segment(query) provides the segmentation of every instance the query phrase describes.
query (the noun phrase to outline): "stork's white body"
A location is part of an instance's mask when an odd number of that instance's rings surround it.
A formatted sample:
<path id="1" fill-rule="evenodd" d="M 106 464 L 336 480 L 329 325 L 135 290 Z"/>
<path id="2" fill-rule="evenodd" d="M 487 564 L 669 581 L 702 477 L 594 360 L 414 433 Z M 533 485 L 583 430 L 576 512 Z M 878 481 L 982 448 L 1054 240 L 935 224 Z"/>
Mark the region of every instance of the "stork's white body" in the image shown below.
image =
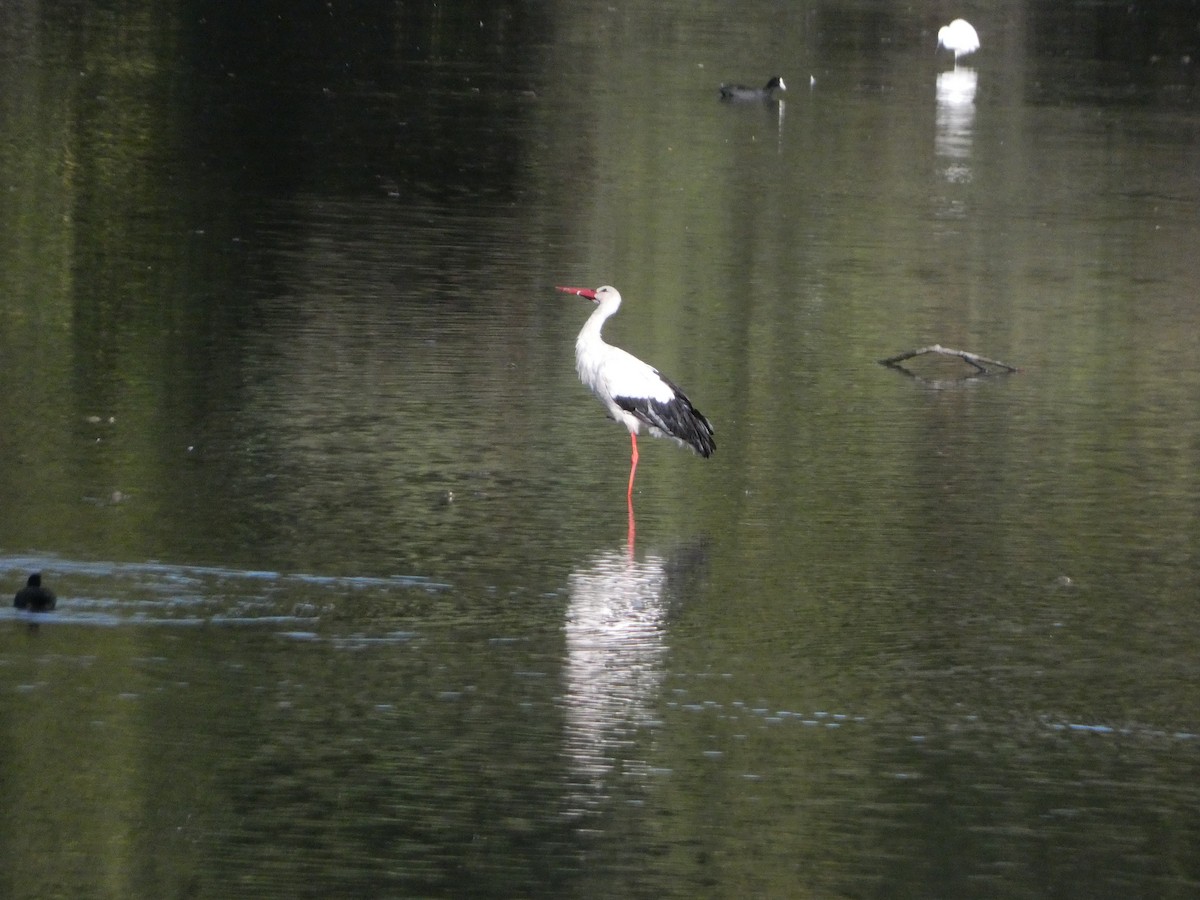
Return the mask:
<path id="1" fill-rule="evenodd" d="M 711 425 L 676 385 L 651 366 L 625 351 L 604 341 L 601 333 L 604 322 L 620 308 L 621 294 L 610 285 L 595 290 L 575 288 L 558 288 L 593 300 L 598 305 L 578 335 L 576 343 L 576 368 L 581 380 L 605 406 L 612 418 L 625 426 L 631 435 L 632 459 L 629 487 L 631 496 L 638 456 L 636 436 L 644 432 L 656 437 L 666 437 L 706 458 L 715 451 L 714 433 Z"/>

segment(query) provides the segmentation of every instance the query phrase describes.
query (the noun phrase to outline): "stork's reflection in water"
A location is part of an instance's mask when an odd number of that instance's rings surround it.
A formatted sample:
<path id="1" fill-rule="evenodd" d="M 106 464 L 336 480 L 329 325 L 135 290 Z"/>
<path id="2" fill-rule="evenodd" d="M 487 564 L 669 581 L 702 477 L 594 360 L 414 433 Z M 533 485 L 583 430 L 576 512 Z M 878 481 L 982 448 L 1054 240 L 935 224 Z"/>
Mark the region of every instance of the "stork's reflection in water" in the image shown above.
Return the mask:
<path id="1" fill-rule="evenodd" d="M 625 793 L 617 784 L 627 778 L 639 783 L 649 772 L 647 738 L 659 718 L 660 693 L 666 672 L 670 615 L 694 586 L 692 575 L 702 572 L 706 556 L 703 546 L 683 548 L 666 556 L 650 554 L 639 560 L 626 548 L 599 552 L 569 578 L 570 601 L 565 623 L 566 649 L 565 679 L 566 683 L 565 746 L 577 788 L 572 798 L 572 814 L 583 814 L 601 807 L 615 793 Z"/>

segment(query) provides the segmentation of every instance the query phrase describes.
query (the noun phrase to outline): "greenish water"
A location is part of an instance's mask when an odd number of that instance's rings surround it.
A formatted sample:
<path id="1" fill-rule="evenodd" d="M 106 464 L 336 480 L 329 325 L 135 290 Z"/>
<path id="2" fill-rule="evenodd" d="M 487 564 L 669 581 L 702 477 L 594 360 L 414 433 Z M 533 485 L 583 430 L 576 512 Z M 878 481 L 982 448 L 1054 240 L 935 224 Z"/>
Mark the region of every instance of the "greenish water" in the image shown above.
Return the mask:
<path id="1" fill-rule="evenodd" d="M 37 569 L 60 597 L 52 615 L 0 614 L 3 823 L 0 894 L 13 897 L 520 896 L 1188 896 L 1195 891 L 1200 717 L 1195 661 L 1200 445 L 1197 280 L 1200 121 L 1183 12 L 1019 5 L 974 21 L 984 48 L 958 68 L 933 52 L 940 11 L 749 3 L 736 18 L 718 4 L 409 4 L 251 13 L 209 6 L 7 8 L 0 19 L 0 361 L 0 575 L 13 592 Z M 627 298 L 605 334 L 678 380 L 718 431 L 712 460 L 643 440 L 633 547 L 627 545 L 628 440 L 575 379 L 572 346 L 591 305 L 552 288 L 609 283 Z M 976 379 L 957 361 L 914 360 L 910 378 L 876 360 L 934 342 L 1011 362 L 1020 373 Z M 782 104 L 720 104 L 715 85 L 782 73 L 790 86 Z"/>

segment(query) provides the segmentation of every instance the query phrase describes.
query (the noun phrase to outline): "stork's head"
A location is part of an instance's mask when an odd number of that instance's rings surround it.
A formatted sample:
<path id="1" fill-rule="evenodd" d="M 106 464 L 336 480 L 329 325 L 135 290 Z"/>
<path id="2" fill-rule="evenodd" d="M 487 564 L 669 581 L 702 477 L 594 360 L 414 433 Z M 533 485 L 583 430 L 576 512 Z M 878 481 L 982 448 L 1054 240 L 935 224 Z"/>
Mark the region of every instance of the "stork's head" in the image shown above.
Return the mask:
<path id="1" fill-rule="evenodd" d="M 557 290 L 567 293 L 575 294 L 586 298 L 598 304 L 607 302 L 614 305 L 619 305 L 621 297 L 617 289 L 611 286 L 605 285 L 594 290 L 590 289 L 558 286 Z"/>

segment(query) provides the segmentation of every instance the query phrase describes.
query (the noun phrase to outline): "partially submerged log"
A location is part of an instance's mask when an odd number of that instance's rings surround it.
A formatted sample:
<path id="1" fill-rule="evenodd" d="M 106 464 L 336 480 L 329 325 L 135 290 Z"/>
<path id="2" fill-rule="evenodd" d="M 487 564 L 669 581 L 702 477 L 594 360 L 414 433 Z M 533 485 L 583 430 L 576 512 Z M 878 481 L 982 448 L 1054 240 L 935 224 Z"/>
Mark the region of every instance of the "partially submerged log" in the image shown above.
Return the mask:
<path id="1" fill-rule="evenodd" d="M 960 358 L 973 367 L 974 371 L 963 377 L 976 377 L 1020 372 L 1018 368 L 1009 364 L 966 351 L 943 347 L 939 343 L 905 352 L 879 361 L 881 365 L 897 369 L 914 377 L 918 377 L 901 364 L 924 354 L 933 354 Z"/>

